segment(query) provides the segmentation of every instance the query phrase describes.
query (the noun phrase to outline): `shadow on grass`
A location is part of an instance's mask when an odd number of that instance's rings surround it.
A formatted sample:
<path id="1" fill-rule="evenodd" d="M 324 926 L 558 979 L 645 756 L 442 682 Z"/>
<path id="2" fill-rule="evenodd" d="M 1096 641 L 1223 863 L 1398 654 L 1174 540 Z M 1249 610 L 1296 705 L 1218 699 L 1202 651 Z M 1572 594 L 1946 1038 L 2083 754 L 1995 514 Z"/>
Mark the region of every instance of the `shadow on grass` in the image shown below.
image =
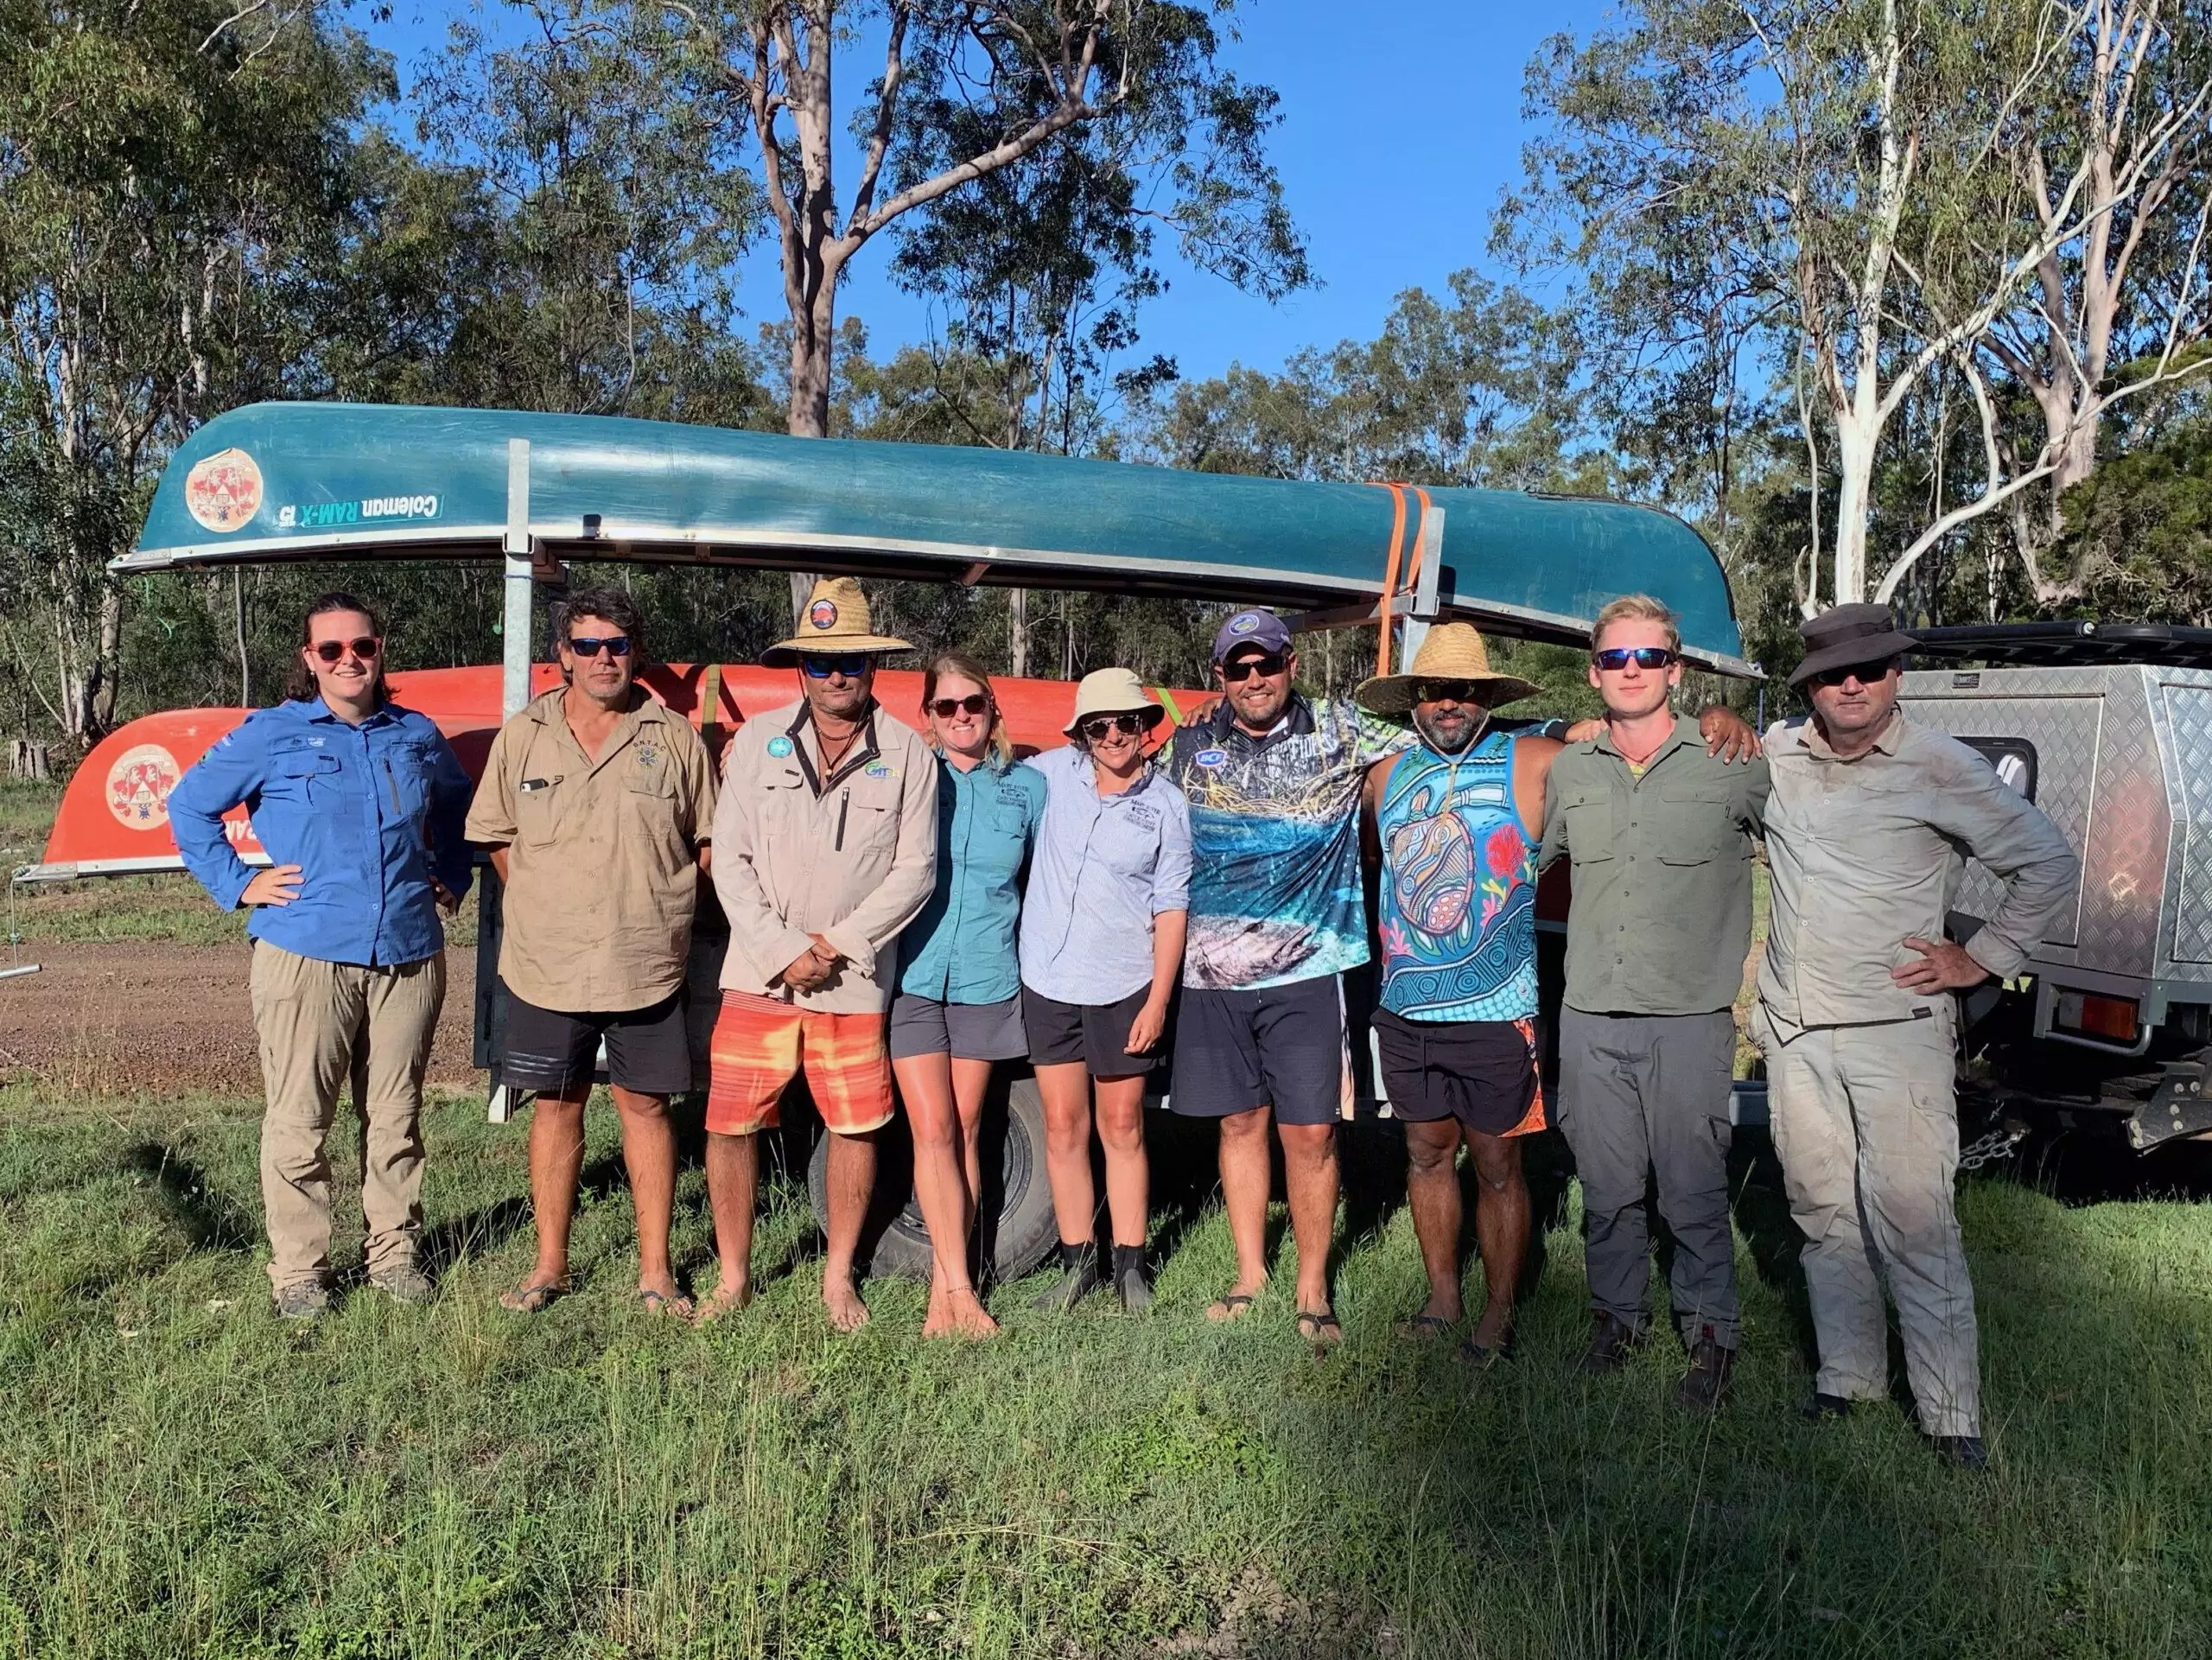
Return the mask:
<path id="1" fill-rule="evenodd" d="M 258 1218 L 222 1195 L 211 1185 L 207 1171 L 168 1144 L 149 1141 L 130 1143 L 124 1151 L 119 1162 L 124 1170 L 149 1178 L 161 1210 L 185 1235 L 189 1249 L 220 1251 L 251 1251 L 260 1237 Z"/>

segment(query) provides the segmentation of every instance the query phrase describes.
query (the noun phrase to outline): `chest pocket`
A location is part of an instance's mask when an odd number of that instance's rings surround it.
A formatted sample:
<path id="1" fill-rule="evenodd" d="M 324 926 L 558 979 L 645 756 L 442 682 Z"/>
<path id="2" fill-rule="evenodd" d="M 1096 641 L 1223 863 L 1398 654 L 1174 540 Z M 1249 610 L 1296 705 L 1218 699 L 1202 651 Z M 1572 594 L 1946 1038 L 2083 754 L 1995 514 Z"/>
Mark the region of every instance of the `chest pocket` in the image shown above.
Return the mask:
<path id="1" fill-rule="evenodd" d="M 833 816 L 834 848 L 843 855 L 855 861 L 855 869 L 866 875 L 887 872 L 895 855 L 902 793 L 901 781 L 895 778 L 868 778 L 864 772 L 851 779 L 835 793 L 839 799 Z"/>
<path id="2" fill-rule="evenodd" d="M 276 771 L 284 793 L 295 799 L 322 804 L 344 792 L 346 785 L 340 757 L 322 750 L 300 748 L 275 756 Z"/>
<path id="3" fill-rule="evenodd" d="M 543 787 L 524 790 L 518 782 L 515 799 L 518 843 L 539 848 L 550 847 L 557 838 L 565 805 L 567 786 L 563 775 L 535 773 L 524 769 L 524 780 L 543 779 Z"/>
<path id="4" fill-rule="evenodd" d="M 1698 785 L 1664 791 L 1653 805 L 1662 817 L 1657 851 L 1661 862 L 1671 865 L 1706 864 L 1724 855 L 1731 837 L 1741 834 L 1728 817 L 1728 791 L 1719 786 Z"/>
<path id="5" fill-rule="evenodd" d="M 1610 792 L 1587 789 L 1567 797 L 1561 804 L 1573 862 L 1579 864 L 1592 863 L 1614 858 L 1615 806 Z"/>
<path id="6" fill-rule="evenodd" d="M 1130 878 L 1148 878 L 1154 868 L 1160 843 L 1160 822 L 1159 810 L 1141 800 L 1109 807 L 1102 812 L 1091 836 L 1091 849 L 1116 875 Z"/>
<path id="7" fill-rule="evenodd" d="M 426 815 L 429 800 L 433 763 L 429 754 L 421 744 L 409 743 L 389 747 L 377 760 L 383 791 L 382 809 L 393 820 L 410 823 L 418 822 Z"/>

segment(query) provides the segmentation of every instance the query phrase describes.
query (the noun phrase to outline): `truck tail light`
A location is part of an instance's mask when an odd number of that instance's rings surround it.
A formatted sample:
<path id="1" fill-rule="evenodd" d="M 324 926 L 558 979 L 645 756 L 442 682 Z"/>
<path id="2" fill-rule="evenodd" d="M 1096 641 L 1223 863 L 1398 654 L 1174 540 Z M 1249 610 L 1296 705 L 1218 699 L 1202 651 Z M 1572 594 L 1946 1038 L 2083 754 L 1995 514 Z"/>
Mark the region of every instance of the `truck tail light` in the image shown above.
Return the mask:
<path id="1" fill-rule="evenodd" d="M 2139 1032 L 2139 1006 L 2133 1000 L 2080 991 L 2060 991 L 2056 996 L 2052 1024 L 2063 1029 L 2113 1042 L 2133 1045 Z"/>

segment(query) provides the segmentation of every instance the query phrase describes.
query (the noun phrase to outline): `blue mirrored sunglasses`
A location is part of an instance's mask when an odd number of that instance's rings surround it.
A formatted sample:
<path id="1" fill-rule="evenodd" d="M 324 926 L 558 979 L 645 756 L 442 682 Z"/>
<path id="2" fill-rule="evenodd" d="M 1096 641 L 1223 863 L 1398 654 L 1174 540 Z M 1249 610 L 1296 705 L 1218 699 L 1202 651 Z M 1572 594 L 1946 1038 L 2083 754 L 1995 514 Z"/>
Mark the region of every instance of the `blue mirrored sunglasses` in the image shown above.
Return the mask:
<path id="1" fill-rule="evenodd" d="M 849 678 L 856 678 L 867 671 L 870 664 L 869 657 L 865 652 L 823 655 L 809 654 L 800 656 L 800 667 L 810 678 L 826 678 L 834 674 L 842 674 Z"/>
<path id="2" fill-rule="evenodd" d="M 567 644 L 576 657 L 589 658 L 597 656 L 602 649 L 615 658 L 626 658 L 631 652 L 631 641 L 626 634 L 609 637 L 572 637 Z"/>
<path id="3" fill-rule="evenodd" d="M 1653 671 L 1669 666 L 1677 659 L 1677 653 L 1666 648 L 1665 647 L 1609 648 L 1593 652 L 1592 660 L 1600 671 L 1618 671 L 1626 667 L 1631 660 L 1641 669 Z"/>

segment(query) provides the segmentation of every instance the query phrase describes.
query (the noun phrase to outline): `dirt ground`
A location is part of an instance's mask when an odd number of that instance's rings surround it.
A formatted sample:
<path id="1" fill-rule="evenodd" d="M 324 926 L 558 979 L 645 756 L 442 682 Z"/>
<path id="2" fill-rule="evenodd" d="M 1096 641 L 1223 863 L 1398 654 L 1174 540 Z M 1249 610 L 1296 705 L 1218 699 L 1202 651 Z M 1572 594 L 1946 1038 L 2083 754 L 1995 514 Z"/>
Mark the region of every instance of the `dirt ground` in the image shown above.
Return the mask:
<path id="1" fill-rule="evenodd" d="M 247 992 L 248 949 L 244 944 L 190 944 L 170 942 L 111 941 L 79 943 L 29 942 L 20 950 L 23 962 L 40 964 L 41 972 L 0 980 L 0 1076 L 26 1072 L 94 1094 L 197 1091 L 258 1095 L 261 1078 Z M 470 1021 L 476 957 L 473 948 L 449 947 L 448 991 L 429 1070 L 432 1083 L 463 1087 L 480 1086 L 483 1077 L 470 1065 Z"/>

